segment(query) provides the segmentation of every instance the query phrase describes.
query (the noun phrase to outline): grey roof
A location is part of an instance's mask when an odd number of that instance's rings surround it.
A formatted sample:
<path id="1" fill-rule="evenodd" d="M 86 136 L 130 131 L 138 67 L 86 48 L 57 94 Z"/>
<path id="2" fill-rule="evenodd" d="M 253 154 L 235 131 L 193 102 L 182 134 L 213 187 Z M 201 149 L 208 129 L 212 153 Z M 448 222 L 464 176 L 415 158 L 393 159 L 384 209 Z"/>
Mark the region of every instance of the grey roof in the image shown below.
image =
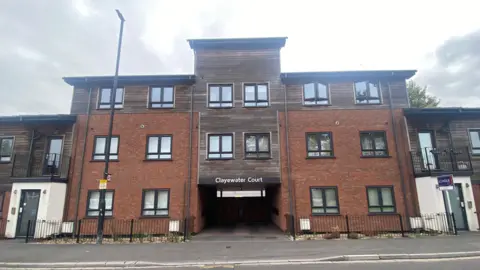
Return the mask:
<path id="1" fill-rule="evenodd" d="M 393 78 L 408 79 L 415 75 L 417 71 L 415 70 L 355 70 L 353 71 L 334 71 L 312 72 L 287 72 L 281 73 L 281 77 L 282 81 L 286 83 L 290 82 L 293 83 L 301 81 L 318 80 L 322 80 L 349 79 L 364 79 L 373 78 L 377 79 L 384 78 Z"/>
<path id="2" fill-rule="evenodd" d="M 195 75 L 191 74 L 174 74 L 172 75 L 127 75 L 118 77 L 118 83 L 121 87 L 121 85 L 134 84 L 139 82 L 149 84 L 193 84 L 195 81 Z M 63 80 L 67 83 L 72 86 L 93 84 L 98 85 L 113 85 L 113 80 L 114 76 L 82 76 L 78 77 L 64 77 Z"/>

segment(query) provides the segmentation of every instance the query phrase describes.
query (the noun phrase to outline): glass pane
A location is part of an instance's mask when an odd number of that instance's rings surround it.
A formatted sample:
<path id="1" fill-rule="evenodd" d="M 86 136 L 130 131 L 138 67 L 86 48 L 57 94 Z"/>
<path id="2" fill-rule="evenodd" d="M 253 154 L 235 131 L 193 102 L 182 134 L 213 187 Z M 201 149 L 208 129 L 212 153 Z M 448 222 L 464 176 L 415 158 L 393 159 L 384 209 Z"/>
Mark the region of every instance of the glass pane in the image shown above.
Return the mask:
<path id="1" fill-rule="evenodd" d="M 313 83 L 309 83 L 304 85 L 304 99 L 311 99 L 315 98 L 315 92 L 314 85 Z"/>
<path id="2" fill-rule="evenodd" d="M 163 154 L 159 155 L 159 158 L 162 159 L 171 159 L 172 157 L 172 155 L 170 154 Z"/>
<path id="3" fill-rule="evenodd" d="M 311 157 L 316 157 L 320 156 L 320 152 L 308 152 L 308 156 Z"/>
<path id="4" fill-rule="evenodd" d="M 377 134 L 379 135 L 375 135 L 374 142 L 375 140 L 375 149 L 381 150 L 386 149 L 386 146 L 383 134 Z"/>
<path id="5" fill-rule="evenodd" d="M 88 209 L 92 209 L 94 210 L 99 209 L 99 204 L 100 194 L 97 190 L 96 192 L 91 192 L 90 195 Z M 98 213 L 97 214 L 98 216 Z"/>
<path id="6" fill-rule="evenodd" d="M 325 192 L 326 202 L 326 206 L 337 206 L 336 195 L 336 190 L 334 189 L 326 189 Z"/>
<path id="7" fill-rule="evenodd" d="M 378 98 L 379 97 L 379 93 L 378 84 L 370 83 L 369 82 L 369 87 L 370 97 L 374 97 Z"/>
<path id="8" fill-rule="evenodd" d="M 394 212 L 395 211 L 394 207 L 383 207 L 382 210 L 383 208 L 383 212 Z"/>
<path id="9" fill-rule="evenodd" d="M 324 99 L 328 99 L 328 94 L 327 85 L 321 84 L 323 83 L 319 83 L 317 84 L 318 90 L 318 96 L 320 100 Z"/>
<path id="10" fill-rule="evenodd" d="M 322 189 L 313 189 L 311 190 L 312 198 L 312 206 L 315 207 L 323 207 Z"/>
<path id="11" fill-rule="evenodd" d="M 382 212 L 381 208 L 379 207 L 369 207 L 369 212 L 377 213 Z"/>
<path id="12" fill-rule="evenodd" d="M 268 100 L 268 92 L 267 85 L 259 85 L 257 86 L 258 92 L 258 100 Z M 263 104 L 262 106 L 264 106 Z"/>
<path id="13" fill-rule="evenodd" d="M 369 190 L 368 188 L 368 194 L 369 206 L 380 206 L 379 201 L 377 189 L 370 188 Z"/>
<path id="14" fill-rule="evenodd" d="M 113 212 L 111 211 L 105 211 L 105 216 L 112 216 L 113 214 Z M 98 217 L 98 212 L 97 215 Z"/>
<path id="15" fill-rule="evenodd" d="M 474 154 L 480 154 L 480 149 L 473 149 L 472 152 Z"/>
<path id="16" fill-rule="evenodd" d="M 92 158 L 95 160 L 104 160 L 105 159 L 105 155 L 96 155 Z"/>
<path id="17" fill-rule="evenodd" d="M 117 88 L 115 99 L 115 103 L 122 103 L 123 101 L 123 92 L 124 92 L 123 88 Z"/>
<path id="18" fill-rule="evenodd" d="M 253 86 L 245 86 L 245 95 L 244 99 L 247 101 L 251 101 L 253 100 L 254 102 L 255 98 L 255 87 Z"/>
<path id="19" fill-rule="evenodd" d="M 232 87 L 228 86 L 223 86 L 222 89 L 222 101 L 232 101 Z"/>
<path id="20" fill-rule="evenodd" d="M 159 155 L 157 154 L 148 154 L 147 157 L 147 159 L 158 159 L 159 157 Z"/>
<path id="21" fill-rule="evenodd" d="M 362 133 L 361 138 L 362 149 L 367 150 L 373 150 L 373 143 L 369 136 L 367 134 L 363 134 Z"/>
<path id="22" fill-rule="evenodd" d="M 163 89 L 163 101 L 166 102 L 173 102 L 173 88 L 171 87 L 166 87 L 164 88 Z"/>
<path id="23" fill-rule="evenodd" d="M 224 153 L 219 156 L 222 158 L 233 158 L 233 154 L 232 153 L 226 154 Z"/>
<path id="24" fill-rule="evenodd" d="M 218 87 L 210 87 L 210 92 L 209 101 L 220 101 L 220 93 L 219 95 L 220 88 Z"/>
<path id="25" fill-rule="evenodd" d="M 154 209 L 155 199 L 155 191 L 146 191 L 144 194 L 144 202 L 143 209 Z"/>
<path id="26" fill-rule="evenodd" d="M 210 136 L 209 139 L 209 151 L 212 152 L 219 152 L 220 148 L 219 147 L 219 140 L 220 140 L 219 136 Z"/>
<path id="27" fill-rule="evenodd" d="M 120 138 L 116 137 L 112 137 L 111 139 L 110 154 L 117 154 L 118 152 L 118 139 Z"/>
<path id="28" fill-rule="evenodd" d="M 168 210 L 156 210 L 155 213 L 155 215 L 160 216 L 164 216 L 168 215 Z"/>
<path id="29" fill-rule="evenodd" d="M 149 137 L 148 146 L 148 153 L 157 153 L 158 151 L 158 137 Z"/>
<path id="30" fill-rule="evenodd" d="M 331 142 L 330 135 L 325 133 L 324 134 L 320 134 L 321 145 L 321 149 L 324 150 L 330 151 L 331 149 Z"/>
<path id="31" fill-rule="evenodd" d="M 476 148 L 480 148 L 480 131 L 470 131 L 470 135 L 472 146 L 472 147 Z"/>
<path id="32" fill-rule="evenodd" d="M 208 154 L 208 158 L 219 158 L 222 156 L 219 154 Z"/>
<path id="33" fill-rule="evenodd" d="M 9 138 L 2 138 L 4 139 L 0 139 L 1 140 L 0 151 L 0 156 L 11 156 L 11 155 L 13 151 L 13 139 Z"/>
<path id="34" fill-rule="evenodd" d="M 98 216 L 99 215 L 99 211 L 88 211 L 88 216 Z"/>
<path id="35" fill-rule="evenodd" d="M 109 191 L 107 193 L 106 191 L 105 198 L 105 209 L 107 210 L 111 210 L 113 207 L 113 192 Z"/>
<path id="36" fill-rule="evenodd" d="M 158 191 L 158 198 L 157 205 L 157 209 L 164 209 L 168 208 L 168 191 Z"/>
<path id="37" fill-rule="evenodd" d="M 308 150 L 313 151 L 318 151 L 319 149 L 319 145 L 317 141 L 316 136 L 315 134 L 310 134 L 309 136 L 308 134 L 307 140 Z"/>
<path id="38" fill-rule="evenodd" d="M 170 153 L 171 151 L 171 137 L 162 137 L 161 146 L 161 153 Z"/>
<path id="39" fill-rule="evenodd" d="M 355 85 L 355 90 L 356 98 L 358 102 L 365 102 L 367 97 L 367 83 L 365 82 L 356 82 Z"/>
<path id="40" fill-rule="evenodd" d="M 222 152 L 232 152 L 232 136 L 222 136 Z"/>
<path id="41" fill-rule="evenodd" d="M 392 192 L 390 188 L 381 188 L 382 201 L 384 206 L 392 206 L 393 204 L 393 199 Z"/>
<path id="42" fill-rule="evenodd" d="M 152 102 L 160 102 L 161 98 L 161 88 L 155 87 L 153 88 L 151 88 L 150 98 Z"/>
<path id="43" fill-rule="evenodd" d="M 323 208 L 313 208 L 312 211 L 312 213 L 317 214 L 325 213 L 325 209 Z"/>
<path id="44" fill-rule="evenodd" d="M 338 213 L 339 212 L 338 208 L 327 208 L 326 211 L 326 213 Z"/>
<path id="45" fill-rule="evenodd" d="M 101 98 L 100 103 L 110 103 L 111 95 L 111 89 L 105 88 L 101 90 Z"/>
<path id="46" fill-rule="evenodd" d="M 100 137 L 102 138 L 96 138 L 95 151 L 96 154 L 104 154 L 105 152 L 106 142 L 106 138 Z"/>
<path id="47" fill-rule="evenodd" d="M 247 136 L 245 141 L 246 149 L 247 152 L 256 152 L 256 137 L 254 135 L 251 135 Z"/>
<path id="48" fill-rule="evenodd" d="M 265 135 L 263 135 L 259 137 L 259 142 L 258 140 L 259 147 L 259 151 L 269 151 L 269 136 Z"/>
<path id="49" fill-rule="evenodd" d="M 222 103 L 218 105 L 221 107 L 233 107 L 233 103 L 232 102 L 228 102 L 226 103 L 222 102 Z"/>
<path id="50" fill-rule="evenodd" d="M 147 216 L 151 216 L 155 215 L 155 211 L 153 210 L 145 210 L 144 212 L 143 210 L 143 215 Z"/>

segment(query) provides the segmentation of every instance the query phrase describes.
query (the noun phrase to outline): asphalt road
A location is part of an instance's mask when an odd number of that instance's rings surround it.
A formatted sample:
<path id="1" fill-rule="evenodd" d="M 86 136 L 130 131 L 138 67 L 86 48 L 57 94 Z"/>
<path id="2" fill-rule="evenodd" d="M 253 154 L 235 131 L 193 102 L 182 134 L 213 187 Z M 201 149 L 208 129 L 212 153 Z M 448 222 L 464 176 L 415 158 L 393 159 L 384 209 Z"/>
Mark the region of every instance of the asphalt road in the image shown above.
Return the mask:
<path id="1" fill-rule="evenodd" d="M 222 270 L 289 270 L 293 269 L 306 270 L 316 270 L 320 269 L 325 270 L 386 270 L 384 269 L 393 270 L 403 270 L 407 269 L 412 270 L 472 270 L 476 270 L 480 269 L 480 258 L 468 258 L 466 259 L 444 260 L 438 260 L 391 262 L 367 262 L 337 263 L 333 263 L 309 265 L 284 265 L 262 266 L 240 266 L 236 267 L 230 266 L 224 266 L 203 268 L 203 269 Z M 185 270 L 200 269 L 198 268 L 174 268 L 170 269 L 164 268 L 160 268 L 164 270 Z"/>

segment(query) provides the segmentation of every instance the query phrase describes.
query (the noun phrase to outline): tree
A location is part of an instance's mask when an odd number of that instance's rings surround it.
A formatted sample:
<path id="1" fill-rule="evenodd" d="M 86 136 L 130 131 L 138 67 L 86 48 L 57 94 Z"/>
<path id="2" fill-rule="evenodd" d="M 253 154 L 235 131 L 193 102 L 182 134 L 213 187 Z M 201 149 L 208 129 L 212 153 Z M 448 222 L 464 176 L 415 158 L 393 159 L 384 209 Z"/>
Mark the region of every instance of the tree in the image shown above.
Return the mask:
<path id="1" fill-rule="evenodd" d="M 441 100 L 434 96 L 427 93 L 427 86 L 423 86 L 423 87 L 417 84 L 413 81 L 408 81 L 407 84 L 408 95 L 409 97 L 411 107 L 416 108 L 430 108 L 437 107 Z"/>

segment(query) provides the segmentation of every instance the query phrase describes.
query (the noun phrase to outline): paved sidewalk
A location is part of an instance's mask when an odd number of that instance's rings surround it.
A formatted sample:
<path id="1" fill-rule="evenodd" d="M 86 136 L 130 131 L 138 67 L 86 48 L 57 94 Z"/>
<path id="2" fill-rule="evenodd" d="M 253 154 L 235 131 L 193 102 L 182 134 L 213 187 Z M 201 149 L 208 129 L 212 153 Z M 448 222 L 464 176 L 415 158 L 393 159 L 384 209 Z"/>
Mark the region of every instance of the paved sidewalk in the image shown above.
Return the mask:
<path id="1" fill-rule="evenodd" d="M 108 244 L 99 246 L 95 245 L 76 245 L 30 244 L 20 243 L 16 241 L 0 241 L 0 262 L 77 262 L 134 261 L 159 262 L 212 261 L 219 261 L 285 259 L 312 259 L 324 257 L 344 255 L 367 254 L 432 253 L 480 251 L 480 234 L 469 234 L 455 236 L 392 239 L 348 240 L 290 241 L 262 241 L 240 242 L 228 242 L 194 241 L 190 243 L 170 244 Z"/>

